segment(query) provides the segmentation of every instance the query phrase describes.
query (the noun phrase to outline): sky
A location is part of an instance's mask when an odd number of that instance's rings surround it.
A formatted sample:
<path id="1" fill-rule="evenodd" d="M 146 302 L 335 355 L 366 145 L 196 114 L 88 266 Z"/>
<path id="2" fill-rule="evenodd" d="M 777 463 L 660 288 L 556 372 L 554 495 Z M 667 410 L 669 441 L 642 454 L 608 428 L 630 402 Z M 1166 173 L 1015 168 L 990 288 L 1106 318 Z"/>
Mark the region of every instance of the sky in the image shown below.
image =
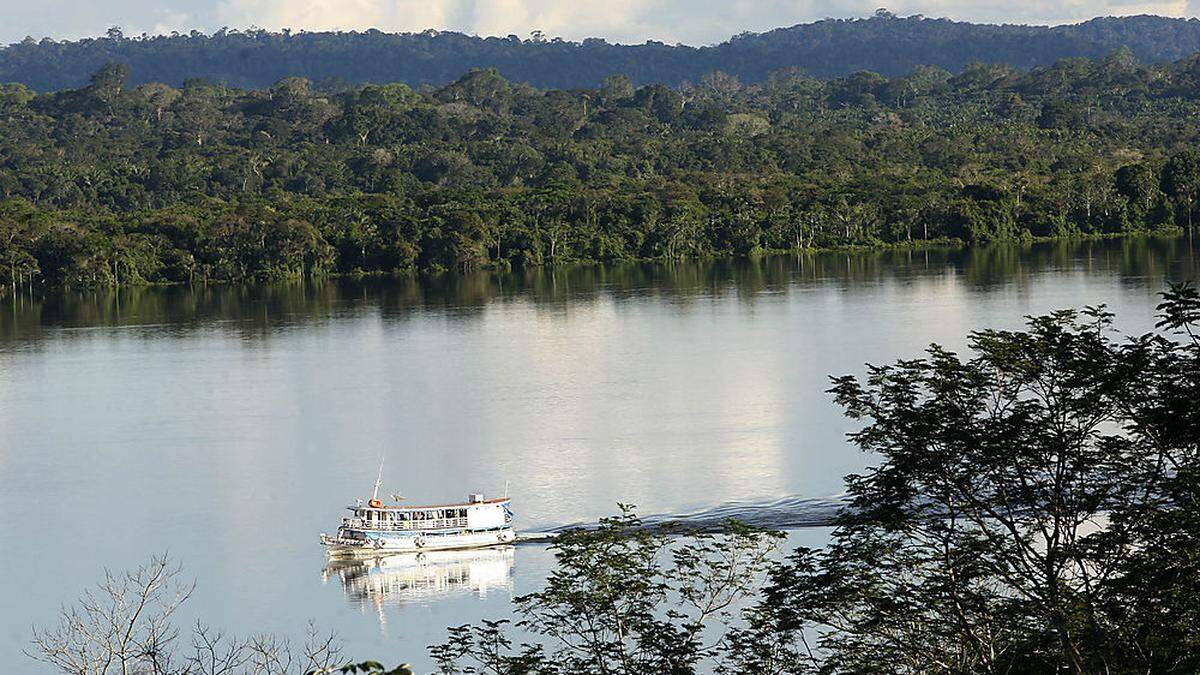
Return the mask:
<path id="1" fill-rule="evenodd" d="M 574 40 L 599 36 L 613 42 L 640 43 L 648 39 L 696 45 L 718 43 L 742 31 L 759 31 L 827 18 L 869 16 L 883 0 L 599 0 L 0 0 L 0 43 L 13 43 L 25 37 L 67 39 L 103 34 L 110 26 L 119 26 L 128 35 L 186 32 L 194 29 L 210 32 L 221 27 L 308 30 L 360 29 L 375 28 L 387 31 L 455 30 L 473 34 L 526 37 L 536 29 L 548 36 Z M 902 17 L 913 14 L 977 22 L 1055 24 L 1075 22 L 1102 15 L 1152 14 L 1193 17 L 1200 14 L 1200 0 L 893 0 L 885 6 Z"/>

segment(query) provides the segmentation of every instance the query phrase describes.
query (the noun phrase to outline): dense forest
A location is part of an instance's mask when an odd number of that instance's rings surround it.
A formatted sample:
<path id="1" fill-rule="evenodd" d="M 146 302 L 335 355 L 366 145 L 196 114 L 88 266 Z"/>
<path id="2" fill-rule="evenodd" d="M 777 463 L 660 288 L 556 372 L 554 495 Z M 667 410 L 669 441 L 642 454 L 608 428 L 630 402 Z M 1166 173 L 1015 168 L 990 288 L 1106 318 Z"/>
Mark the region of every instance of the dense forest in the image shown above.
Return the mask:
<path id="1" fill-rule="evenodd" d="M 0 86 L 0 282 L 12 288 L 33 284 L 76 286 L 287 278 L 311 274 L 463 270 L 601 261 L 757 254 L 764 251 L 1160 231 L 1192 226 L 1200 190 L 1200 56 L 1164 65 L 1141 66 L 1127 49 L 1100 60 L 1073 59 L 1025 72 L 1007 66 L 975 65 L 956 75 L 928 66 L 894 79 L 868 72 L 821 80 L 787 69 L 751 86 L 718 71 L 685 88 L 635 87 L 628 77 L 613 76 L 597 89 L 543 90 L 511 83 L 494 70 L 474 70 L 446 87 L 419 93 L 400 83 L 319 92 L 305 79 L 287 78 L 264 90 L 241 90 L 192 78 L 179 89 L 157 83 L 131 87 L 127 66 L 107 65 L 83 88 L 39 95 L 18 84 Z"/>
<path id="2" fill-rule="evenodd" d="M 919 65 L 930 65 L 957 73 L 973 62 L 999 63 L 1026 69 L 1070 57 L 1101 58 L 1124 46 L 1144 63 L 1170 62 L 1200 51 L 1200 21 L 1148 16 L 1098 18 L 1080 24 L 1059 26 L 982 25 L 916 16 L 900 18 L 882 9 L 869 19 L 830 19 L 757 34 L 746 32 L 714 47 L 695 47 L 650 41 L 639 45 L 612 44 L 597 38 L 576 42 L 548 38 L 536 32 L 528 37 L 480 37 L 430 30 L 417 34 L 392 34 L 379 31 L 273 33 L 258 29 L 127 37 L 115 26 L 104 38 L 63 41 L 30 38 L 0 50 L 0 82 L 20 82 L 40 92 L 85 86 L 91 73 L 110 62 L 131 66 L 133 84 L 160 82 L 180 87 L 187 78 L 199 77 L 241 88 L 266 88 L 283 77 L 300 76 L 329 87 L 340 82 L 445 86 L 474 68 L 496 68 L 508 80 L 545 88 L 599 87 L 605 77 L 626 74 L 636 85 L 662 83 L 674 88 L 697 82 L 704 74 L 721 69 L 747 83 L 763 82 L 773 71 L 795 67 L 810 75 L 827 79 L 867 69 L 890 77 L 910 74 Z"/>

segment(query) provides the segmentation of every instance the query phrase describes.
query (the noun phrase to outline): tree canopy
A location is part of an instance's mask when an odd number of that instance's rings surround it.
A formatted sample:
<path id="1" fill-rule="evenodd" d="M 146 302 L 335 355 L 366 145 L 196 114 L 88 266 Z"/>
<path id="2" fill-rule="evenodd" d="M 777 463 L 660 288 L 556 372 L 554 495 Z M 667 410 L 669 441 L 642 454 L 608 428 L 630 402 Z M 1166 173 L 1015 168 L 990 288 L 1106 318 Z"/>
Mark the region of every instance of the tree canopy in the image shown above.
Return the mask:
<path id="1" fill-rule="evenodd" d="M 38 95 L 19 84 L 0 85 L 0 282 L 12 289 L 32 283 L 71 286 L 284 278 L 332 273 L 462 270 L 621 260 L 757 254 L 762 251 L 1165 231 L 1194 224 L 1200 171 L 1194 147 L 1200 132 L 1200 60 L 1194 57 L 1166 65 L 1140 66 L 1125 51 L 1101 60 L 1067 60 L 1031 71 L 977 64 L 956 75 L 930 66 L 893 79 L 869 71 L 825 80 L 779 70 L 757 85 L 717 71 L 684 88 L 634 84 L 630 77 L 611 76 L 598 89 L 544 90 L 510 82 L 495 70 L 473 70 L 445 87 L 418 92 L 401 83 L 326 90 L 290 76 L 263 90 L 242 90 L 193 78 L 180 88 L 159 84 L 131 85 L 129 68 L 114 64 L 100 68 L 82 88 Z"/>
<path id="2" fill-rule="evenodd" d="M 496 68 L 508 79 L 542 88 L 597 88 L 605 77 L 625 74 L 637 85 L 663 83 L 675 88 L 719 69 L 749 83 L 762 82 L 779 69 L 799 69 L 816 77 L 836 77 L 867 69 L 889 76 L 906 75 L 924 64 L 958 73 L 974 62 L 1001 64 L 1023 69 L 1050 65 L 1063 57 L 1101 58 L 1122 46 L 1143 63 L 1170 62 L 1200 51 L 1200 21 L 1151 16 L 1103 17 L 1078 24 L 1056 26 L 986 25 L 917 16 L 900 17 L 882 9 L 868 19 L 828 19 L 760 33 L 742 33 L 718 45 L 698 47 L 650 41 L 635 45 L 614 44 L 597 37 L 574 42 L 533 33 L 529 36 L 480 37 L 447 31 L 395 34 L 374 30 L 343 32 L 307 32 L 222 29 L 214 33 L 127 36 L 116 26 L 100 37 L 69 41 L 29 38 L 0 50 L 0 81 L 19 82 L 41 92 L 83 86 L 92 72 L 112 61 L 132 66 L 135 84 L 162 82 L 180 87 L 189 78 L 200 77 L 244 88 L 265 88 L 285 77 L 298 76 L 319 82 L 386 83 L 444 86 L 471 68 Z"/>

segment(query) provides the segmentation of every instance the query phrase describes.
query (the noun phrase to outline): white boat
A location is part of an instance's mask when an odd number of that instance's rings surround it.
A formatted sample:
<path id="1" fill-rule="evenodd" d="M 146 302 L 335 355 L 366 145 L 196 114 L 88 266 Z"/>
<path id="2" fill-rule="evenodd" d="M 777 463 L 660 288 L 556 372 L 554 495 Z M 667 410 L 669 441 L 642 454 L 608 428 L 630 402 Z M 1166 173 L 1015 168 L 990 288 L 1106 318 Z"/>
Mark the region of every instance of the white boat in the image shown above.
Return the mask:
<path id="1" fill-rule="evenodd" d="M 378 497 L 380 483 L 378 478 L 370 500 L 347 507 L 353 515 L 343 518 L 335 536 L 322 533 L 319 539 L 331 558 L 363 558 L 399 553 L 478 548 L 510 544 L 516 539 L 512 524 L 513 517 L 508 496 L 490 499 L 481 494 L 470 494 L 465 502 L 425 506 L 411 506 L 395 503 L 386 506 Z"/>

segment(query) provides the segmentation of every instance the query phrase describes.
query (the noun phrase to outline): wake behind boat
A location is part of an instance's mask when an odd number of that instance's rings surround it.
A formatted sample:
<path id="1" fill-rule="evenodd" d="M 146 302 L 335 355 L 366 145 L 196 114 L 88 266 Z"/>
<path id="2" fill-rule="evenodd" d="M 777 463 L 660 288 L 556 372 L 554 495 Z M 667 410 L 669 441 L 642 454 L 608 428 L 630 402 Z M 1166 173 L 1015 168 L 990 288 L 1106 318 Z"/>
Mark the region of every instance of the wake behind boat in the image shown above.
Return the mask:
<path id="1" fill-rule="evenodd" d="M 442 550 L 478 548 L 508 544 L 517 539 L 511 523 L 513 519 L 509 497 L 487 499 L 483 494 L 470 494 L 465 502 L 428 506 L 386 505 L 377 497 L 381 480 L 377 480 L 370 500 L 347 507 L 353 515 L 343 518 L 335 536 L 321 534 L 320 540 L 331 558 L 350 558 L 373 557 L 390 554 Z"/>

